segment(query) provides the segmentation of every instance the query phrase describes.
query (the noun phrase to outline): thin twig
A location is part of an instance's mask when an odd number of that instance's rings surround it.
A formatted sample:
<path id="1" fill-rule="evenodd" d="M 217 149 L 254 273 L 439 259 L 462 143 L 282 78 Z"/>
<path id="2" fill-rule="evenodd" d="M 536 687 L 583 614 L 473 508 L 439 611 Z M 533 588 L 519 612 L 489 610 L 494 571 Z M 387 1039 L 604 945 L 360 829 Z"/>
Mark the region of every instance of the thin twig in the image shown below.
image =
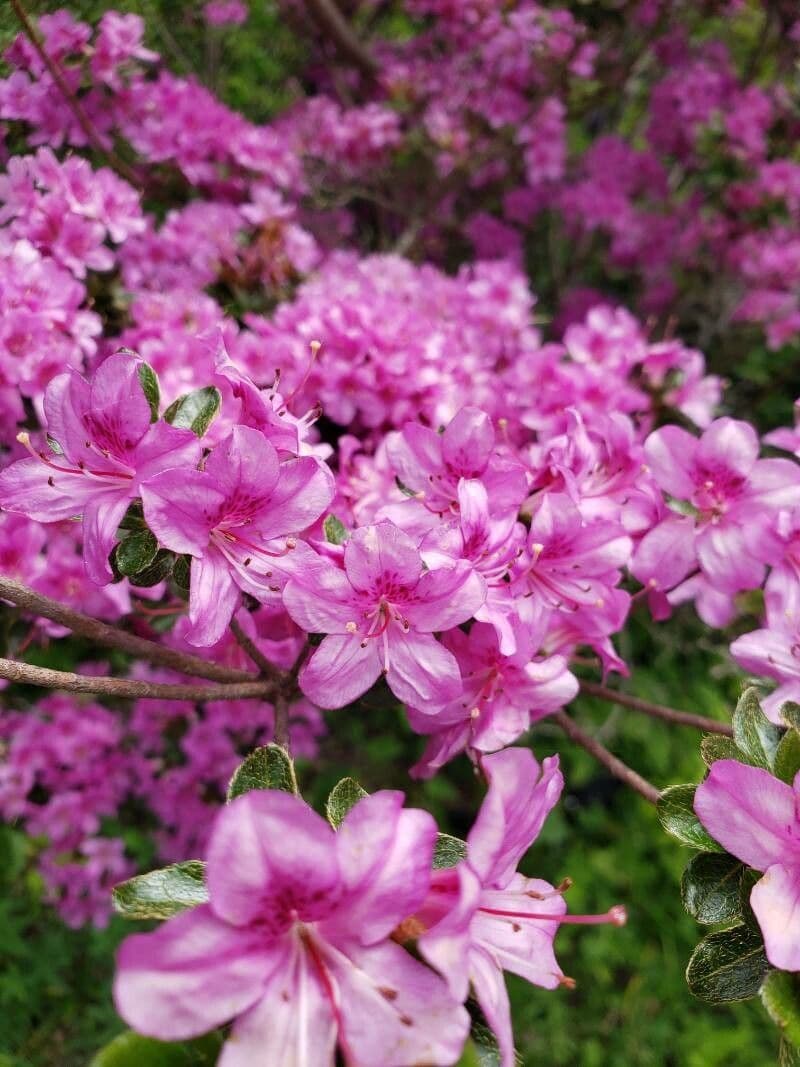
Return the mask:
<path id="1" fill-rule="evenodd" d="M 332 41 L 340 55 L 369 78 L 374 79 L 377 75 L 379 67 L 368 50 L 353 32 L 349 24 L 333 0 L 305 0 L 305 5 L 314 20 Z"/>
<path id="2" fill-rule="evenodd" d="M 237 642 L 252 661 L 259 669 L 260 676 L 265 678 L 282 679 L 283 672 L 274 666 L 266 657 L 251 638 L 246 633 L 237 619 L 233 617 L 230 624 L 231 630 Z"/>
<path id="3" fill-rule="evenodd" d="M 561 727 L 568 737 L 587 751 L 612 774 L 653 804 L 657 803 L 659 796 L 659 790 L 635 771 L 613 754 L 595 739 L 586 733 L 568 716 L 563 712 L 557 712 L 551 717 Z"/>
<path id="4" fill-rule="evenodd" d="M 220 682 L 251 682 L 257 680 L 251 672 L 224 666 L 188 653 L 166 647 L 85 615 L 36 592 L 17 581 L 0 576 L 0 598 L 10 601 L 26 612 L 49 619 L 102 646 L 118 649 L 153 664 L 173 669 L 185 674 Z"/>
<path id="5" fill-rule="evenodd" d="M 629 694 L 608 688 L 602 685 L 587 681 L 580 681 L 581 692 L 589 696 L 608 701 L 674 724 L 688 726 L 704 731 L 732 737 L 732 729 L 730 725 L 707 717 L 677 710 L 663 705 L 655 704 Z"/>
<path id="6" fill-rule="evenodd" d="M 274 682 L 267 680 L 222 684 L 198 685 L 161 683 L 135 679 L 124 679 L 79 675 L 0 658 L 0 677 L 15 683 L 32 685 L 72 692 L 78 692 L 125 698 L 154 698 L 168 700 L 184 700 L 198 702 L 214 700 L 232 700 L 253 698 L 270 699 L 274 697 Z"/>
<path id="7" fill-rule="evenodd" d="M 98 132 L 79 99 L 72 92 L 57 61 L 48 54 L 37 31 L 30 20 L 20 0 L 10 0 L 12 8 L 27 37 L 41 59 L 90 144 L 122 177 L 137 189 L 141 189 L 142 185 L 141 180 L 134 170 L 111 149 L 104 144 Z"/>

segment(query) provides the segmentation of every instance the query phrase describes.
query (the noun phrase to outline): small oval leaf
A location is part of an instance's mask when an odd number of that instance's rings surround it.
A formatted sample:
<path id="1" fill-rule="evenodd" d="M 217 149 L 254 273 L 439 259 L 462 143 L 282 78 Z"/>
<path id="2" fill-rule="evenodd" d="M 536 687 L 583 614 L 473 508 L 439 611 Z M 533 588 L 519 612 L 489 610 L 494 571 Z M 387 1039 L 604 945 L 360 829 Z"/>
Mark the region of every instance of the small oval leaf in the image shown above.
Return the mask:
<path id="1" fill-rule="evenodd" d="M 748 761 L 754 765 L 769 770 L 773 768 L 780 737 L 780 731 L 764 714 L 759 703 L 758 692 L 754 687 L 749 687 L 742 695 L 737 705 L 733 718 L 734 741 Z"/>
<path id="2" fill-rule="evenodd" d="M 145 363 L 140 363 L 138 370 L 138 375 L 141 386 L 150 408 L 151 416 L 151 422 L 157 421 L 159 416 L 160 398 L 160 391 L 158 377 L 150 366 Z"/>
<path id="3" fill-rule="evenodd" d="M 252 790 L 277 790 L 297 795 L 299 791 L 293 762 L 287 752 L 279 745 L 271 743 L 251 752 L 237 769 L 231 779 L 226 799 L 230 801 Z"/>
<path id="4" fill-rule="evenodd" d="M 710 767 L 716 761 L 722 759 L 732 759 L 746 762 L 732 739 L 722 735 L 710 734 L 704 736 L 701 741 L 701 754 L 706 766 Z"/>
<path id="5" fill-rule="evenodd" d="M 191 1041 L 169 1044 L 128 1031 L 117 1037 L 96 1054 L 88 1067 L 212 1067 L 217 1061 L 223 1042 L 222 1034 L 215 1032 Z"/>
<path id="6" fill-rule="evenodd" d="M 158 551 L 158 542 L 150 530 L 145 528 L 132 533 L 119 542 L 115 550 L 115 559 L 116 567 L 122 575 L 129 577 L 147 569 L 153 562 Z"/>
<path id="7" fill-rule="evenodd" d="M 188 908 L 207 902 L 208 894 L 204 880 L 204 863 L 194 860 L 172 865 L 132 878 L 117 885 L 112 891 L 112 902 L 116 911 L 127 919 L 166 919 Z"/>
<path id="8" fill-rule="evenodd" d="M 800 1047 L 800 977 L 796 974 L 774 970 L 768 975 L 761 988 L 760 995 L 765 1008 L 772 1019 L 780 1029 L 784 1040 L 796 1047 Z"/>
<path id="9" fill-rule="evenodd" d="M 334 515 L 330 514 L 326 518 L 323 525 L 326 539 L 329 543 L 336 545 L 343 545 L 347 540 L 349 536 L 348 530 L 340 520 Z"/>
<path id="10" fill-rule="evenodd" d="M 766 957 L 762 940 L 758 933 L 747 926 L 739 925 L 730 929 L 710 934 L 697 945 L 687 967 L 686 978 L 690 991 L 701 1000 L 716 1003 L 744 1000 L 755 996 L 770 968 Z"/>
<path id="11" fill-rule="evenodd" d="M 360 800 L 369 795 L 353 777 L 346 777 L 336 784 L 329 795 L 326 802 L 326 815 L 333 828 L 337 829 L 351 808 Z"/>
<path id="12" fill-rule="evenodd" d="M 669 787 L 660 794 L 657 806 L 658 816 L 664 829 L 683 844 L 702 851 L 719 853 L 724 851 L 718 843 L 713 840 L 701 824 L 695 814 L 693 806 L 696 785 L 687 784 Z"/>
<path id="13" fill-rule="evenodd" d="M 800 733 L 795 729 L 790 729 L 783 737 L 780 742 L 775 756 L 774 769 L 775 776 L 791 785 L 800 768 Z"/>
<path id="14" fill-rule="evenodd" d="M 209 386 L 195 390 L 176 399 L 167 409 L 164 414 L 164 419 L 176 427 L 190 429 L 199 437 L 203 436 L 220 409 L 221 401 L 221 395 L 215 387 Z"/>
<path id="15" fill-rule="evenodd" d="M 433 869 L 441 869 L 453 867 L 467 857 L 467 845 L 465 841 L 456 837 L 442 833 L 437 834 L 432 863 Z"/>
<path id="16" fill-rule="evenodd" d="M 682 898 L 685 908 L 698 922 L 708 925 L 727 923 L 740 918 L 742 912 L 740 891 L 743 868 L 742 863 L 728 854 L 702 853 L 691 860 L 684 872 L 681 883 Z"/>
<path id="17" fill-rule="evenodd" d="M 171 574 L 175 559 L 174 553 L 165 549 L 159 549 L 150 564 L 144 569 L 130 576 L 131 584 L 140 587 L 152 587 L 167 579 Z"/>

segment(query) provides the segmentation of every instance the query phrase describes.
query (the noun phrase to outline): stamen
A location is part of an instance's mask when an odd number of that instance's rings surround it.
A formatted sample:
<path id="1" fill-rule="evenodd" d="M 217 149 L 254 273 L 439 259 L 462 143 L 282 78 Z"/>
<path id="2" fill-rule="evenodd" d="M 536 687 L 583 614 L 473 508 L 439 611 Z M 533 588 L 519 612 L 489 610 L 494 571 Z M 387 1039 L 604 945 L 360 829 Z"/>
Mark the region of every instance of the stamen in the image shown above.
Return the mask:
<path id="1" fill-rule="evenodd" d="M 550 915 L 543 913 L 519 912 L 483 907 L 479 907 L 479 911 L 500 917 L 516 919 L 550 921 L 560 924 L 589 925 L 611 924 L 617 926 L 625 925 L 627 921 L 627 913 L 624 906 L 616 905 L 609 909 L 608 913 L 591 915 Z"/>

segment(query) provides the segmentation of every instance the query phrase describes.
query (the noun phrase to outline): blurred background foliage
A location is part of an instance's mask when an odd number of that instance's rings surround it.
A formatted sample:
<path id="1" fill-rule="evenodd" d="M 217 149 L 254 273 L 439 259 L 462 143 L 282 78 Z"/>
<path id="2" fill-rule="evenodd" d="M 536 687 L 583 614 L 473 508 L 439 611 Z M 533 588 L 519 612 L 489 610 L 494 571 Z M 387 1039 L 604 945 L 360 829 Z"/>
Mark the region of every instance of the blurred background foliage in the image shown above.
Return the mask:
<path id="1" fill-rule="evenodd" d="M 756 1067 L 775 1061 L 775 1031 L 757 1002 L 714 1008 L 692 999 L 684 982 L 684 968 L 701 931 L 682 909 L 678 887 L 687 852 L 662 834 L 653 808 L 613 779 L 546 722 L 534 730 L 531 743 L 538 757 L 559 751 L 567 784 L 564 797 L 526 861 L 527 872 L 557 882 L 569 875 L 575 883 L 569 894 L 571 911 L 594 912 L 624 901 L 630 914 L 627 927 L 563 928 L 556 941 L 560 962 L 577 983 L 575 991 L 545 992 L 509 978 L 521 1062 L 539 1067 Z M 95 1051 L 122 1029 L 109 998 L 114 949 L 131 927 L 117 919 L 105 930 L 69 930 L 48 907 L 30 859 L 37 845 L 10 827 L 0 827 L 0 1067 L 85 1067 Z M 95 21 L 109 8 L 143 15 L 149 42 L 176 72 L 196 75 L 230 105 L 257 121 L 266 121 L 304 91 L 299 74 L 307 51 L 272 0 L 254 0 L 246 25 L 218 30 L 205 26 L 194 0 L 27 0 L 31 15 L 67 7 L 75 16 Z M 465 760 L 449 766 L 431 783 L 410 785 L 404 771 L 422 749 L 387 692 L 374 693 L 350 710 L 328 713 L 332 732 L 323 745 L 319 767 L 299 767 L 305 797 L 319 808 L 338 778 L 352 773 L 369 790 L 388 786 L 407 790 L 410 801 L 433 810 L 444 830 L 464 836 L 475 813 L 477 792 Z M 732 635 L 707 631 L 687 609 L 656 629 L 641 610 L 622 637 L 621 655 L 636 666 L 630 689 L 652 701 L 727 719 L 742 685 L 725 651 Z M 660 787 L 702 777 L 697 734 L 581 697 L 572 710 L 610 749 Z M 800 359 L 795 348 L 770 353 L 754 336 L 745 353 L 728 353 L 721 338 L 705 349 L 712 369 L 732 380 L 729 409 L 765 429 L 788 420 L 792 398 L 800 392 Z M 546 315 L 554 264 L 534 255 L 531 264 L 532 286 Z M 18 32 L 10 5 L 0 3 L 0 49 Z M 386 25 L 398 38 L 407 32 L 408 21 L 394 13 Z M 601 287 L 624 303 L 627 295 L 614 279 L 604 278 Z"/>

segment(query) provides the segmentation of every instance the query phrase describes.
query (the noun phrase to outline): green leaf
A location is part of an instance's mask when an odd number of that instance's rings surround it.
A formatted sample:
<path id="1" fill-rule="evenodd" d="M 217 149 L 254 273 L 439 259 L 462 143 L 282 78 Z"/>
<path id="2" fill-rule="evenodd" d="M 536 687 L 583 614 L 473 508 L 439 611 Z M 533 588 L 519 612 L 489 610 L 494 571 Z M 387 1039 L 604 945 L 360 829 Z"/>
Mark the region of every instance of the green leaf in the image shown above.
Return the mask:
<path id="1" fill-rule="evenodd" d="M 693 804 L 696 786 L 688 784 L 669 787 L 660 794 L 657 805 L 658 816 L 665 831 L 687 846 L 706 852 L 724 852 L 721 846 L 714 841 L 702 826 L 694 813 Z"/>
<path id="2" fill-rule="evenodd" d="M 326 517 L 324 524 L 324 529 L 326 540 L 330 543 L 336 545 L 341 545 L 345 543 L 349 536 L 349 531 L 335 515 L 331 514 Z"/>
<path id="3" fill-rule="evenodd" d="M 701 853 L 691 860 L 684 872 L 681 883 L 682 898 L 685 908 L 698 922 L 709 925 L 728 923 L 741 917 L 740 887 L 743 870 L 743 864 L 729 854 Z"/>
<path id="4" fill-rule="evenodd" d="M 141 363 L 138 369 L 138 376 L 142 389 L 150 407 L 151 417 L 151 422 L 157 421 L 159 416 L 160 398 L 160 391 L 158 378 L 153 370 L 147 363 Z"/>
<path id="5" fill-rule="evenodd" d="M 716 1003 L 749 999 L 757 994 L 764 978 L 770 969 L 764 950 L 763 942 L 757 932 L 744 925 L 738 925 L 730 929 L 710 934 L 697 945 L 687 967 L 686 978 L 690 991 L 701 1000 Z"/>
<path id="6" fill-rule="evenodd" d="M 732 739 L 722 735 L 714 734 L 704 735 L 701 741 L 701 754 L 704 761 L 709 767 L 719 759 L 734 759 L 743 760 L 742 756 Z"/>
<path id="7" fill-rule="evenodd" d="M 63 455 L 64 453 L 62 448 L 58 441 L 48 433 L 46 436 L 47 443 L 53 453 L 57 455 Z"/>
<path id="8" fill-rule="evenodd" d="M 227 800 L 230 801 L 252 790 L 276 790 L 298 794 L 298 788 L 293 761 L 281 746 L 271 743 L 252 751 L 234 773 L 228 788 Z"/>
<path id="9" fill-rule="evenodd" d="M 477 1045 L 470 1039 L 468 1039 L 461 1056 L 457 1063 L 456 1067 L 482 1067 L 481 1057 Z"/>
<path id="10" fill-rule="evenodd" d="M 778 1063 L 779 1067 L 800 1067 L 800 1048 L 798 1048 L 785 1039 L 782 1039 L 779 1046 Z"/>
<path id="11" fill-rule="evenodd" d="M 128 1031 L 120 1035 L 99 1051 L 91 1061 L 88 1067 L 213 1067 L 217 1060 L 223 1043 L 222 1035 L 215 1031 L 195 1040 L 177 1043 L 166 1043 Z"/>
<path id="12" fill-rule="evenodd" d="M 787 783 L 791 784 L 800 769 L 800 733 L 795 729 L 790 729 L 783 737 L 780 742 L 775 756 L 774 767 L 775 776 Z"/>
<path id="13" fill-rule="evenodd" d="M 733 718 L 734 741 L 748 761 L 754 765 L 770 770 L 773 766 L 780 737 L 779 729 L 767 719 L 761 708 L 758 697 L 758 691 L 753 687 L 749 687 L 742 695 L 737 705 Z"/>
<path id="14" fill-rule="evenodd" d="M 788 726 L 800 731 L 800 704 L 789 701 L 783 704 L 780 709 L 780 714 L 784 721 Z"/>
<path id="15" fill-rule="evenodd" d="M 444 833 L 438 833 L 436 841 L 432 865 L 434 869 L 452 868 L 467 856 L 467 843 L 461 839 Z"/>
<path id="16" fill-rule="evenodd" d="M 202 437 L 219 411 L 221 403 L 221 395 L 215 387 L 210 386 L 195 390 L 176 399 L 167 409 L 164 414 L 164 419 L 176 427 L 191 429 L 198 437 Z"/>
<path id="17" fill-rule="evenodd" d="M 763 1004 L 769 1015 L 779 1028 L 785 1041 L 796 1047 L 800 1047 L 800 977 L 796 974 L 774 970 L 767 977 L 762 986 L 760 993 Z"/>
<path id="18" fill-rule="evenodd" d="M 326 801 L 326 813 L 328 820 L 334 829 L 338 829 L 341 823 L 351 808 L 360 800 L 369 795 L 353 777 L 345 777 L 334 786 Z"/>
<path id="19" fill-rule="evenodd" d="M 159 549 L 148 567 L 131 576 L 131 583 L 136 586 L 143 587 L 152 587 L 167 579 L 171 574 L 175 558 L 174 552 L 164 549 Z"/>
<path id="20" fill-rule="evenodd" d="M 177 586 L 184 591 L 188 591 L 190 587 L 191 557 L 187 555 L 180 555 L 176 560 L 173 569 L 172 577 Z"/>
<path id="21" fill-rule="evenodd" d="M 116 911 L 127 919 L 166 919 L 184 910 L 206 902 L 208 895 L 204 880 L 204 863 L 194 860 L 179 863 L 132 878 L 117 885 L 112 891 L 112 902 Z"/>
<path id="22" fill-rule="evenodd" d="M 115 561 L 117 569 L 122 575 L 130 577 L 150 567 L 154 560 L 158 551 L 158 541 L 149 529 L 142 529 L 127 536 L 115 548 Z"/>

